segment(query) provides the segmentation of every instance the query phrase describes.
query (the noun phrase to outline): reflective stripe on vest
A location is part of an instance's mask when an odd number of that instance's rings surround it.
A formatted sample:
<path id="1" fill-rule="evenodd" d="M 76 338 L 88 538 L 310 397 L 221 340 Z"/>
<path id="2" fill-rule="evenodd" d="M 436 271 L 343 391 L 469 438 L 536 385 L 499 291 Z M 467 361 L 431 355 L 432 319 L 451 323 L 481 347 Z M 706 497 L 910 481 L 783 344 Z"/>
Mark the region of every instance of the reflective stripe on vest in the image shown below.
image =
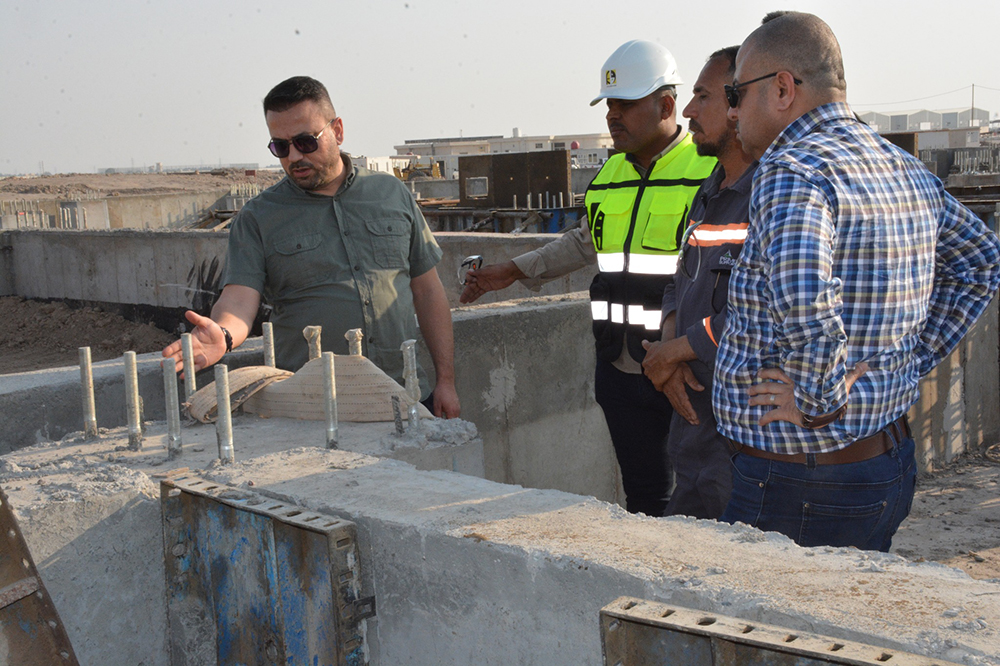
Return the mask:
<path id="1" fill-rule="evenodd" d="M 674 275 L 677 270 L 677 255 L 647 255 L 631 254 L 629 265 L 629 272 L 646 275 Z M 625 253 L 600 253 L 598 257 L 599 271 L 608 273 L 622 272 L 625 267 Z"/>
<path id="2" fill-rule="evenodd" d="M 661 330 L 661 311 L 646 309 L 639 305 L 628 305 L 628 324 L 648 330 Z M 622 304 L 613 303 L 609 305 L 608 301 L 591 301 L 592 316 L 595 321 L 606 321 L 610 319 L 613 323 L 624 324 L 624 314 L 627 308 Z"/>

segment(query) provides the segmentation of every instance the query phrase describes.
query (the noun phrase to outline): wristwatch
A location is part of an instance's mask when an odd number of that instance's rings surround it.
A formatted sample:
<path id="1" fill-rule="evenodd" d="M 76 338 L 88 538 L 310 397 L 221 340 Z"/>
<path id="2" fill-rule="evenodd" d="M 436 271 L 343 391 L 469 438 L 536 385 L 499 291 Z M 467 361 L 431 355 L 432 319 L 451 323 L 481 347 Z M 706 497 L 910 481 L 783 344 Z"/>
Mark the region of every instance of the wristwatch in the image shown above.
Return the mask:
<path id="1" fill-rule="evenodd" d="M 220 326 L 221 329 L 224 335 L 226 346 L 226 353 L 231 352 L 233 347 L 233 341 L 232 336 L 229 331 L 225 328 Z"/>
<path id="2" fill-rule="evenodd" d="M 801 414 L 804 427 L 811 429 L 817 429 L 826 426 L 842 417 L 846 413 L 847 407 L 846 402 L 842 407 L 828 414 L 813 416 L 800 412 Z"/>

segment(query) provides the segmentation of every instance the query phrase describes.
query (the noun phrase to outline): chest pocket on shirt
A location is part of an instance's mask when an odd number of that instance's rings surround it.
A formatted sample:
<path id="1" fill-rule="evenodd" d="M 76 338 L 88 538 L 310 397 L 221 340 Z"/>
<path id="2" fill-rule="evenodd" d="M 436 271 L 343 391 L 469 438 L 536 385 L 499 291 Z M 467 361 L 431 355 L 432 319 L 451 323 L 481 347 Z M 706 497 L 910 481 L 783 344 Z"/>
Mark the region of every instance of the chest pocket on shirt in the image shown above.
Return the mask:
<path id="1" fill-rule="evenodd" d="M 674 252 L 678 250 L 683 231 L 682 224 L 688 210 L 687 204 L 682 200 L 678 200 L 674 197 L 660 194 L 651 201 L 648 211 L 648 219 L 642 237 L 642 248 L 670 252 Z"/>
<path id="2" fill-rule="evenodd" d="M 275 290 L 280 294 L 292 289 L 307 287 L 322 281 L 329 271 L 329 259 L 320 248 L 323 236 L 319 233 L 308 233 L 287 238 L 274 242 L 274 253 L 268 260 L 267 270 L 269 282 L 273 282 Z"/>
<path id="3" fill-rule="evenodd" d="M 406 268 L 409 254 L 410 242 L 410 224 L 402 218 L 391 218 L 388 219 L 364 220 L 369 234 L 374 260 L 379 267 L 390 269 Z"/>

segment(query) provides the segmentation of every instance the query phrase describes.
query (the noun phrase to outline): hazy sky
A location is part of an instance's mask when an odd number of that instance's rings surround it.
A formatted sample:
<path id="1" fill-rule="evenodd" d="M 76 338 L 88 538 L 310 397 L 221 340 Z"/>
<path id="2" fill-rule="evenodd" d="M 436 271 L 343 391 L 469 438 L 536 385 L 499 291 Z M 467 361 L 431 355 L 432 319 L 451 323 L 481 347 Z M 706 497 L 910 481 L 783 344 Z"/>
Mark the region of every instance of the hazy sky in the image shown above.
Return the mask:
<path id="1" fill-rule="evenodd" d="M 307 74 L 324 81 L 345 124 L 345 149 L 355 154 L 388 155 L 406 139 L 494 134 L 562 134 L 606 131 L 603 106 L 587 106 L 598 91 L 601 64 L 619 44 L 634 38 L 652 39 L 666 45 L 677 58 L 686 85 L 679 90 L 682 106 L 706 56 L 716 48 L 741 42 L 768 10 L 795 9 L 817 13 L 831 25 L 844 51 L 850 100 L 856 111 L 970 106 L 970 84 L 976 84 L 976 106 L 1000 112 L 1000 68 L 996 50 L 1000 5 L 996 0 L 968 3 L 911 1 L 763 2 L 752 0 L 689 3 L 634 1 L 508 0 L 504 3 L 439 0 L 360 1 L 180 0 L 1 0 L 0 5 L 0 66 L 3 88 L 0 110 L 0 173 L 59 172 L 91 172 L 98 168 L 152 165 L 208 165 L 239 162 L 276 163 L 265 148 L 268 138 L 260 104 L 268 89 L 289 76 Z"/>

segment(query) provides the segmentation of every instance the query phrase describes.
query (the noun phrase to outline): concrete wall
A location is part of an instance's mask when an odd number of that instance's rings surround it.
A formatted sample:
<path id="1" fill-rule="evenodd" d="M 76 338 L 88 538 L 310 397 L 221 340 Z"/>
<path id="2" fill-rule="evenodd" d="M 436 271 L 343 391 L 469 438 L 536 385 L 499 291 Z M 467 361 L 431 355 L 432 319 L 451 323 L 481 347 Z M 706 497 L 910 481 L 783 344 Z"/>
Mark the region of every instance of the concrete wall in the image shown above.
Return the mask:
<path id="1" fill-rule="evenodd" d="M 418 194 L 420 198 L 425 199 L 435 198 L 454 199 L 459 199 L 460 193 L 459 181 L 456 179 L 449 179 L 445 180 L 428 180 L 414 181 L 406 183 L 410 189 Z"/>
<path id="2" fill-rule="evenodd" d="M 168 308 L 190 308 L 201 310 L 212 303 L 225 256 L 228 232 L 119 230 L 104 231 L 11 230 L 0 232 L 0 247 L 9 246 L 11 281 L 0 294 L 39 299 L 70 299 L 96 303 L 139 304 Z M 435 233 L 445 255 L 437 268 L 452 306 L 457 306 L 461 289 L 457 273 L 464 257 L 474 254 L 483 255 L 487 263 L 499 263 L 557 238 L 550 234 Z M 535 295 L 554 295 L 587 289 L 596 271 L 596 266 L 547 283 L 540 292 L 532 292 L 516 283 L 501 294 L 487 294 L 480 302 L 486 303 Z M 0 276 L 0 290 L 5 286 Z"/>
<path id="3" fill-rule="evenodd" d="M 594 496 L 612 502 L 622 499 L 616 463 L 604 419 L 593 397 L 594 356 L 588 319 L 589 305 L 578 295 L 539 303 L 476 308 L 455 313 L 457 387 L 462 400 L 463 418 L 476 424 L 483 442 L 486 479 L 532 487 L 557 489 Z M 0 443 L 0 454 L 83 429 L 79 371 L 74 367 L 0 376 L 0 413 L 5 414 Z M 97 421 L 100 428 L 118 427 L 126 423 L 122 360 L 111 360 L 94 364 Z M 164 398 L 158 353 L 138 356 L 139 384 L 147 419 L 164 419 Z M 263 363 L 260 340 L 253 338 L 222 360 L 232 368 Z M 198 374 L 199 387 L 214 380 L 211 368 Z M 433 373 L 426 347 L 421 344 L 421 363 Z M 583 341 L 577 344 L 552 345 L 552 340 Z"/>
<path id="4" fill-rule="evenodd" d="M 230 191 L 227 187 L 207 192 L 177 193 L 111 197 L 107 198 L 109 222 L 112 229 L 132 228 L 143 229 L 177 229 L 197 221 L 205 211 L 220 207 Z"/>
<path id="5" fill-rule="evenodd" d="M 226 233 L 194 232 L 13 230 L 0 233 L 0 295 L 13 294 L 29 298 L 71 299 L 99 304 L 141 303 L 159 307 L 207 310 L 212 301 L 225 251 Z M 523 403 L 526 410 L 502 419 L 494 398 L 468 398 L 467 418 L 481 426 L 487 446 L 488 479 L 534 486 L 532 470 L 537 462 L 525 450 L 522 457 L 507 449 L 533 437 L 527 433 L 510 435 L 509 424 L 556 434 L 578 414 L 579 387 L 590 385 L 593 368 L 588 306 L 579 297 L 559 310 L 558 323 L 551 324 L 532 309 L 550 306 L 527 302 L 501 316 L 455 314 L 460 391 L 478 396 L 493 389 L 484 382 L 494 373 L 504 377 L 503 353 L 520 379 L 518 392 L 533 384 L 547 388 Z M 998 352 L 998 304 L 996 300 L 953 354 L 922 382 L 921 398 L 911 411 L 923 469 L 929 470 L 963 451 L 1000 441 L 1000 356 Z M 436 233 L 445 255 L 438 268 L 452 307 L 459 304 L 458 268 L 465 255 L 482 254 L 488 263 L 498 263 L 555 239 L 549 234 L 504 235 L 500 234 Z M 587 289 L 596 269 L 586 269 L 546 284 L 540 294 L 559 295 Z M 501 292 L 488 294 L 480 301 L 485 304 L 535 295 L 518 283 Z M 499 346 L 497 331 L 510 335 L 533 354 L 510 356 L 513 345 Z M 565 403 L 553 413 L 561 415 L 548 425 L 545 409 L 527 404 Z M 614 499 L 589 475 L 587 483 L 597 497 Z M 3 280 L 4 255 L 8 255 L 13 279 Z M 587 417 L 601 421 L 592 401 Z M 577 327 L 567 334 L 562 328 L 572 319 Z M 552 367 L 553 375 L 538 373 L 537 367 Z M 549 462 L 557 466 L 562 458 L 554 452 Z M 570 352 L 566 340 L 574 341 L 576 350 Z M 534 328 L 518 328 L 529 320 Z M 583 421 L 580 427 L 589 428 L 593 421 Z M 603 442 L 604 430 L 593 436 Z"/>

